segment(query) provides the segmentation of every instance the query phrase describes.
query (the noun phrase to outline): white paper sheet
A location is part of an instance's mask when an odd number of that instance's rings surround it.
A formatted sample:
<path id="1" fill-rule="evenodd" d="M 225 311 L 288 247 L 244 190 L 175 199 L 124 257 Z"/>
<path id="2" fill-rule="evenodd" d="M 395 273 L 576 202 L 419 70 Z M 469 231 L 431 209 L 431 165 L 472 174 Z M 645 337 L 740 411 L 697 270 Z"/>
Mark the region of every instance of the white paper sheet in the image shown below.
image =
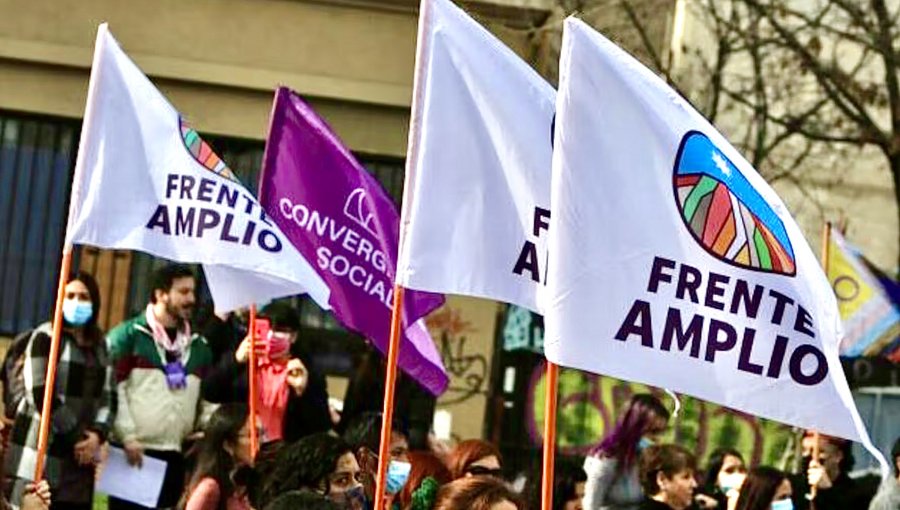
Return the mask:
<path id="1" fill-rule="evenodd" d="M 107 461 L 96 487 L 97 491 L 121 499 L 136 503 L 149 508 L 155 508 L 159 498 L 165 476 L 167 465 L 165 461 L 144 456 L 141 469 L 128 465 L 123 448 L 110 447 Z"/>

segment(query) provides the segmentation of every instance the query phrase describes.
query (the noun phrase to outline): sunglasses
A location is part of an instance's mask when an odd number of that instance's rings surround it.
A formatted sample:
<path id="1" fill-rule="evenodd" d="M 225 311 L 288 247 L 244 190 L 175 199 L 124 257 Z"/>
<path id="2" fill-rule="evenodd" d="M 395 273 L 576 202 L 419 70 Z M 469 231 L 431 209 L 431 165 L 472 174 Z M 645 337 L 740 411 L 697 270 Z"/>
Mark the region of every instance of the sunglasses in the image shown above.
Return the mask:
<path id="1" fill-rule="evenodd" d="M 491 476 L 499 478 L 503 477 L 502 476 L 502 469 L 499 468 L 493 469 L 481 466 L 472 466 L 466 469 L 466 473 L 470 474 L 474 476 Z"/>

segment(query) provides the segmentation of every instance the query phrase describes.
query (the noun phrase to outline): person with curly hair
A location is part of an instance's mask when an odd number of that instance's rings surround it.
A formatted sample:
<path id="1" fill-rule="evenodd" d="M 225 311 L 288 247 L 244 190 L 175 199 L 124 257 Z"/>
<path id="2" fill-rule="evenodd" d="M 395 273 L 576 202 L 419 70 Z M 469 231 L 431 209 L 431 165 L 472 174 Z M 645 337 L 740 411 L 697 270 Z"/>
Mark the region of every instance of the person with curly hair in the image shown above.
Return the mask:
<path id="1" fill-rule="evenodd" d="M 341 438 L 325 433 L 320 433 L 305 437 L 297 442 L 283 445 L 275 455 L 274 461 L 267 471 L 267 478 L 262 483 L 261 493 L 255 502 L 258 508 L 264 508 L 279 496 L 290 491 L 307 490 L 324 496 L 340 506 L 354 510 L 360 510 L 366 507 L 366 497 L 360 479 L 360 468 L 351 449 Z"/>

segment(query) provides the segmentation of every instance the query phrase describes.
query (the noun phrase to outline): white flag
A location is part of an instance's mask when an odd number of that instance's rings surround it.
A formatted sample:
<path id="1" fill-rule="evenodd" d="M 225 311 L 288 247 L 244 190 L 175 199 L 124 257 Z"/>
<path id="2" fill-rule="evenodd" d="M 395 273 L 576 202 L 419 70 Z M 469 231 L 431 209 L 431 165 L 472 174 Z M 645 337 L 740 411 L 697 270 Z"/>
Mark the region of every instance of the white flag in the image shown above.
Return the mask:
<path id="1" fill-rule="evenodd" d="M 834 296 L 816 257 L 780 199 L 751 166 L 698 112 L 647 68 L 579 20 L 566 19 L 561 62 L 552 186 L 553 215 L 549 240 L 551 259 L 546 299 L 546 357 L 561 365 L 667 388 L 759 416 L 871 444 L 856 409 L 837 355 L 841 324 Z"/>
<path id="2" fill-rule="evenodd" d="M 323 280 L 266 215 L 252 194 L 235 179 L 234 175 L 120 48 L 104 23 L 98 29 L 87 104 L 75 172 L 66 245 L 77 243 L 112 249 L 134 249 L 184 263 L 202 263 L 217 311 L 227 311 L 243 305 L 306 292 L 322 307 L 327 309 L 329 292 Z"/>
<path id="3" fill-rule="evenodd" d="M 537 290 L 545 282 L 547 258 L 546 244 L 549 219 L 549 193 L 554 93 L 553 88 L 513 52 L 449 0 L 422 0 L 407 173 L 397 282 L 407 288 L 436 292 L 476 296 L 512 303 L 538 311 Z"/>

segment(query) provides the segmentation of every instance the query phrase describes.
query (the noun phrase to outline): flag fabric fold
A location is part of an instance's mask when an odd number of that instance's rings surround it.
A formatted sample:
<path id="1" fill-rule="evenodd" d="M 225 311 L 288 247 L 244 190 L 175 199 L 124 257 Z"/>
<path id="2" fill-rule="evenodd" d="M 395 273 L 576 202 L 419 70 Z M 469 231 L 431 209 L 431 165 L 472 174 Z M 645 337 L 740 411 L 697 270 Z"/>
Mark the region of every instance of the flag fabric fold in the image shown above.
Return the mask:
<path id="1" fill-rule="evenodd" d="M 388 350 L 400 221 L 396 205 L 380 184 L 358 161 L 322 119 L 295 93 L 283 87 L 276 91 L 270 129 L 259 187 L 260 204 L 303 256 L 315 262 L 315 269 L 331 290 L 330 304 L 335 317 L 345 326 L 369 338 L 383 354 Z M 403 330 L 398 366 L 433 394 L 439 395 L 446 389 L 449 380 L 436 347 L 421 319 L 444 302 L 443 295 L 408 290 L 403 297 Z"/>
<path id="2" fill-rule="evenodd" d="M 561 365 L 666 388 L 766 418 L 872 445 L 851 396 L 838 356 L 841 327 L 836 301 L 818 260 L 779 197 L 721 134 L 652 71 L 582 22 L 570 17 L 565 23 L 560 72 L 552 179 L 552 217 L 549 238 L 551 258 L 545 307 L 545 352 L 548 359 Z"/>
<path id="3" fill-rule="evenodd" d="M 321 306 L 328 307 L 329 290 L 308 261 L 302 257 L 230 170 L 121 49 L 104 23 L 98 29 L 88 102 L 75 172 L 66 244 L 85 244 L 111 249 L 134 249 L 184 263 L 202 263 L 217 311 L 227 311 L 243 305 L 306 292 Z"/>
<path id="4" fill-rule="evenodd" d="M 422 0 L 414 93 L 401 240 L 397 282 L 410 289 L 475 296 L 516 304 L 539 312 L 538 290 L 545 282 L 547 258 L 546 243 L 549 218 L 549 193 L 554 89 L 512 51 L 449 0 Z"/>

